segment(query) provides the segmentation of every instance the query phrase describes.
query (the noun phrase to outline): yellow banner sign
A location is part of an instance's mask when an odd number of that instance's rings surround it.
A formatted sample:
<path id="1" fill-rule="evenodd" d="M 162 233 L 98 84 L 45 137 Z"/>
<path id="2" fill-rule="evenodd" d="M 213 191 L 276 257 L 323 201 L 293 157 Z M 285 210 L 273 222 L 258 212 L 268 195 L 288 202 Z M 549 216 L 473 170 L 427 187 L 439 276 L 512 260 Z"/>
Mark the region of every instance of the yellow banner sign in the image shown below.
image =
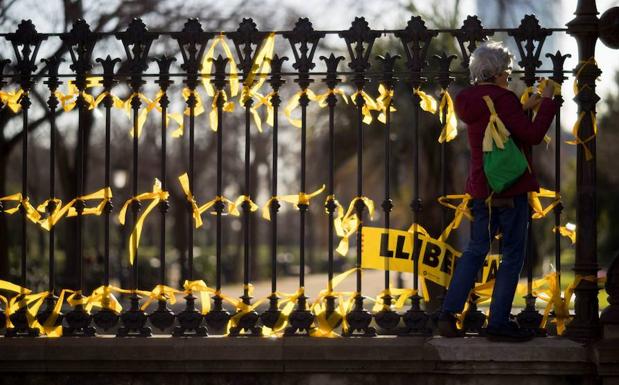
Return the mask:
<path id="1" fill-rule="evenodd" d="M 417 244 L 413 246 L 413 234 L 406 231 L 373 227 L 362 227 L 362 268 L 398 271 L 403 272 L 413 272 L 413 260 L 416 256 L 414 252 L 415 247 L 419 247 L 419 254 L 420 258 L 419 271 L 421 276 L 444 287 L 448 286 L 455 267 L 456 259 L 462 254 L 446 243 L 420 233 L 417 238 Z"/>

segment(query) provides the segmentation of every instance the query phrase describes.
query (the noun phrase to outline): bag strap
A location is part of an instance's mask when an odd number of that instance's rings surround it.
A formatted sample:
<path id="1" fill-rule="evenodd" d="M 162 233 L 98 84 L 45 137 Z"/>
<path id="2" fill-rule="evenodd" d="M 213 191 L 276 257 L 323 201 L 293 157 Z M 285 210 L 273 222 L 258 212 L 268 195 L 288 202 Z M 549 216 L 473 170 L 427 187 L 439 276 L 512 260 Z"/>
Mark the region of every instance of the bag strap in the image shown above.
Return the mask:
<path id="1" fill-rule="evenodd" d="M 510 134 L 502 121 L 496 111 L 492 99 L 486 94 L 483 98 L 490 113 L 489 121 L 484 134 L 482 147 L 484 152 L 491 152 L 493 149 L 493 143 L 500 149 L 504 149 L 504 144 L 507 140 Z"/>

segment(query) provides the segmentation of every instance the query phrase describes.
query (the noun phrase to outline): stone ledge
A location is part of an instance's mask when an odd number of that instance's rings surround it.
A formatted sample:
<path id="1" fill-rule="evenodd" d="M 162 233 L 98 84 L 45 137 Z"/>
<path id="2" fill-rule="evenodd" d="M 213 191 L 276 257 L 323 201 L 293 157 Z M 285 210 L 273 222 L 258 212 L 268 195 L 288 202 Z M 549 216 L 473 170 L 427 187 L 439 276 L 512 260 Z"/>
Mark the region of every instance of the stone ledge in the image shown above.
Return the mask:
<path id="1" fill-rule="evenodd" d="M 396 337 L 320 339 L 299 337 L 287 338 L 228 338 L 224 337 L 192 338 L 155 337 L 151 338 L 61 338 L 57 339 L 39 338 L 0 338 L 0 372 L 57 373 L 93 372 L 102 373 L 156 372 L 163 373 L 350 373 L 468 374 L 491 375 L 590 376 L 597 371 L 586 346 L 563 338 L 542 338 L 523 343 L 494 343 L 481 338 L 447 339 L 442 338 Z"/>

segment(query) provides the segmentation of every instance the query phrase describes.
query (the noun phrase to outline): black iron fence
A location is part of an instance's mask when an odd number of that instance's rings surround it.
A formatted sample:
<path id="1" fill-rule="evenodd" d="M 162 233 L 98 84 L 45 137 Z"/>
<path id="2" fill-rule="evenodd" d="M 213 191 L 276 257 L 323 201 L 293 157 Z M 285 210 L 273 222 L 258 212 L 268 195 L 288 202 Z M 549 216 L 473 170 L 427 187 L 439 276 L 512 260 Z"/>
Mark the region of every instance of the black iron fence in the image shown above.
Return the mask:
<path id="1" fill-rule="evenodd" d="M 595 79 L 599 73 L 587 33 L 575 22 L 567 28 L 542 28 L 535 17 L 526 15 L 515 29 L 484 29 L 477 17 L 468 17 L 459 29 L 428 29 L 421 17 L 413 17 L 402 30 L 371 30 L 364 18 L 357 18 L 346 31 L 316 31 L 308 19 L 299 19 L 291 31 L 260 32 L 251 19 L 244 19 L 235 32 L 210 32 L 197 20 L 189 19 L 181 32 L 150 32 L 141 20 L 135 19 L 124 32 L 95 34 L 84 21 L 77 21 L 69 33 L 47 34 L 37 32 L 31 21 L 23 21 L 15 32 L 1 35 L 13 48 L 13 58 L 0 61 L 2 107 L 22 115 L 22 192 L 1 198 L 0 214 L 21 213 L 21 276 L 18 286 L 4 281 L 6 336 L 33 336 L 40 335 L 90 336 L 117 328 L 117 336 L 151 336 L 150 326 L 181 336 L 207 336 L 207 331 L 237 335 L 353 335 L 374 336 L 376 324 L 383 333 L 432 334 L 431 314 L 423 310 L 420 271 L 433 240 L 443 261 L 448 253 L 446 236 L 434 238 L 423 231 L 423 203 L 420 191 L 420 145 L 421 115 L 429 112 L 442 123 L 440 169 L 434 171 L 439 177 L 444 204 L 452 192 L 447 190 L 449 140 L 457 133 L 449 88 L 456 78 L 467 78 L 469 56 L 478 44 L 498 32 L 505 33 L 517 46 L 518 73 L 530 94 L 540 74 L 562 85 L 575 72 L 580 126 L 576 133 L 579 191 L 590 191 L 578 197 L 578 234 L 563 226 L 560 200 L 560 145 L 554 147 L 555 186 L 546 196 L 554 200 L 548 211 L 535 206 L 533 213 L 554 215 L 556 272 L 546 279 L 560 286 L 547 291 L 557 324 L 566 323 L 573 336 L 595 335 L 598 316 L 595 243 L 595 210 L 585 210 L 595 199 L 595 101 Z M 404 254 L 412 266 L 412 289 L 391 288 L 388 261 L 385 265 L 385 290 L 378 295 L 374 315 L 368 311 L 362 285 L 363 229 L 375 204 L 364 194 L 364 124 L 375 118 L 382 122 L 384 152 L 383 228 L 389 228 L 392 205 L 390 173 L 392 108 L 399 98 L 411 98 L 413 109 L 397 113 L 406 115 L 412 131 L 413 198 L 410 204 L 412 253 Z M 253 300 L 250 278 L 250 216 L 261 214 L 250 193 L 251 128 L 264 124 L 272 127 L 271 199 L 263 203 L 262 215 L 270 220 L 271 295 L 261 300 Z M 166 286 L 166 220 L 170 179 L 166 162 L 171 128 L 188 140 L 188 172 L 179 178 L 187 199 L 187 278 L 182 289 Z M 32 88 L 43 80 L 49 91 L 49 199 L 38 207 L 29 201 L 29 133 Z M 333 138 L 337 129 L 336 105 L 349 99 L 355 112 L 356 148 L 356 195 L 347 212 L 336 200 L 334 166 L 337 146 Z M 326 195 L 324 224 L 328 226 L 326 290 L 314 299 L 304 296 L 307 211 L 321 193 Z M 278 211 L 282 204 L 293 204 L 298 210 L 299 290 L 286 296 L 277 290 Z M 64 204 L 56 198 L 56 124 L 61 110 L 77 109 L 77 167 L 74 199 Z M 244 114 L 244 167 L 242 196 L 235 200 L 224 197 L 223 135 L 235 100 Z M 243 245 L 243 293 L 239 300 L 222 294 L 222 222 L 228 214 L 242 217 Z M 328 134 L 326 184 L 320 188 L 306 184 L 308 104 L 318 102 L 328 113 Z M 112 114 L 126 112 L 132 121 L 131 196 L 113 198 L 111 158 L 125 155 L 111 153 Z M 216 196 L 204 205 L 196 202 L 195 130 L 209 131 L 194 119 L 205 112 L 216 140 Z M 86 112 L 90 109 L 101 109 L 105 120 L 104 189 L 94 192 L 84 190 Z M 160 111 L 160 173 L 152 189 L 138 185 L 140 131 L 150 110 Z M 139 290 L 140 231 L 148 215 L 160 215 L 159 284 L 151 291 Z M 84 216 L 97 214 L 104 223 L 102 286 L 87 294 L 83 264 Z M 75 243 L 78 267 L 73 287 L 60 291 L 55 282 L 55 226 L 63 226 L 65 216 L 76 222 Z M 36 294 L 28 290 L 28 220 L 49 233 L 49 290 Z M 128 244 L 132 278 L 128 289 L 110 286 L 110 219 L 114 214 L 133 229 Z M 278 189 L 279 134 L 295 125 L 301 130 L 298 193 L 283 196 Z M 210 288 L 194 272 L 193 240 L 202 223 L 202 213 L 213 211 L 215 224 L 215 283 Z M 569 297 L 561 294 L 561 232 L 576 237 L 576 317 L 569 316 Z M 527 264 L 526 306 L 518 316 L 520 323 L 543 334 L 549 322 L 537 309 L 532 262 Z M 544 43 L 549 36 L 568 32 L 580 40 L 579 66 L 565 70 L 563 53 L 545 53 Z M 334 272 L 337 237 L 356 241 L 356 267 L 342 275 Z M 104 39 L 122 42 L 126 58 L 92 57 L 96 44 Z M 463 327 L 478 332 L 485 320 L 475 306 L 482 294 L 473 290 Z M 456 41 L 460 52 L 429 57 L 429 47 L 440 34 Z M 336 36 L 347 45 L 348 58 L 320 52 L 320 41 L 328 35 Z M 153 45 L 175 43 L 180 49 L 180 72 L 171 72 L 175 57 L 150 55 Z M 373 58 L 373 46 L 380 38 L 396 38 L 405 57 L 389 53 Z M 459 196 L 453 220 L 447 205 L 442 212 L 442 227 L 454 229 L 465 214 L 466 197 Z M 169 86 L 183 82 L 184 113 L 171 113 Z M 41 45 L 60 41 L 68 54 L 39 59 Z M 356 277 L 355 292 L 344 294 L 337 291 L 338 282 L 350 273 Z M 185 308 L 176 314 L 168 306 L 178 294 L 184 294 Z M 439 102 L 423 90 L 430 80 L 440 85 Z M 562 142 L 561 112 L 556 115 L 553 139 L 557 144 Z M 281 42 L 289 42 L 292 58 L 280 56 L 273 49 Z M 119 83 L 130 87 L 130 96 L 122 100 L 113 93 Z M 285 82 L 295 91 L 290 101 L 281 100 L 280 91 Z M 131 306 L 123 308 L 116 297 L 128 295 Z M 154 97 L 146 95 L 146 84 L 160 88 Z M 326 86 L 326 93 L 316 94 L 312 90 L 320 82 Z M 338 85 L 344 81 L 354 90 L 348 96 Z M 393 93 L 397 84 L 406 84 L 407 93 Z M 69 73 L 59 73 L 63 59 L 69 63 Z M 550 58 L 551 68 L 542 68 L 542 58 Z M 327 71 L 314 71 L 321 60 Z M 282 68 L 286 61 L 292 62 L 292 71 Z M 69 92 L 59 92 L 62 83 L 67 83 Z M 396 311 L 403 306 L 410 306 L 402 315 Z M 445 262 L 452 268 L 455 257 Z M 563 104 L 560 92 L 554 99 Z M 12 64 L 13 73 L 3 73 Z"/>

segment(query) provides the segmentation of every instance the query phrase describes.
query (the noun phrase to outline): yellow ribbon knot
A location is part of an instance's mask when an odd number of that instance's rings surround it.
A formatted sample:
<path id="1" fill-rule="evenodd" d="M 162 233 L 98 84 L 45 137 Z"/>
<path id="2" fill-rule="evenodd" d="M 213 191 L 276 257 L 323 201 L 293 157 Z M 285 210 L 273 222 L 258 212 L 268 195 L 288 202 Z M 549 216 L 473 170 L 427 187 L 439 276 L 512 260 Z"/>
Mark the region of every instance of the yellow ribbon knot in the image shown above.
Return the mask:
<path id="1" fill-rule="evenodd" d="M 565 237 L 569 238 L 572 244 L 572 245 L 576 243 L 576 225 L 572 223 L 568 223 L 564 226 L 554 227 L 553 232 L 559 231 L 560 234 Z"/>
<path id="2" fill-rule="evenodd" d="M 549 214 L 561 201 L 559 194 L 554 191 L 543 188 L 541 188 L 539 193 L 535 191 L 529 192 L 528 197 L 529 204 L 533 210 L 532 219 L 538 219 L 543 218 Z M 542 205 L 540 198 L 550 198 L 554 200 L 545 208 Z"/>
<path id="3" fill-rule="evenodd" d="M 219 90 L 215 95 L 212 101 L 211 108 L 209 115 L 209 121 L 211 129 L 216 132 L 218 128 L 218 113 L 217 109 L 218 99 L 221 97 L 224 103 L 223 102 L 222 112 L 234 112 L 234 102 L 228 100 L 227 93 L 223 90 Z"/>
<path id="4" fill-rule="evenodd" d="M 300 205 L 309 205 L 312 198 L 322 193 L 325 189 L 325 185 L 323 183 L 322 187 L 310 193 L 300 192 L 297 194 L 278 196 L 277 199 L 294 205 L 298 209 Z M 263 207 L 263 218 L 265 213 Z"/>
<path id="5" fill-rule="evenodd" d="M 468 194 L 453 194 L 439 197 L 438 202 L 443 206 L 454 210 L 454 218 L 450 224 L 445 228 L 439 238 L 439 240 L 444 242 L 448 239 L 451 232 L 459 227 L 464 217 L 472 221 L 473 217 L 468 205 L 472 197 Z M 453 200 L 460 200 L 460 204 L 456 205 L 449 202 Z"/>
<path id="6" fill-rule="evenodd" d="M 316 96 L 316 102 L 318 102 L 319 107 L 324 108 L 328 107 L 328 99 L 329 95 L 340 95 L 346 104 L 348 104 L 349 103 L 348 98 L 346 94 L 342 89 L 338 88 L 330 88 L 327 92 L 317 95 Z"/>
<path id="7" fill-rule="evenodd" d="M 300 91 L 299 91 L 293 95 L 289 101 L 284 109 L 284 113 L 290 124 L 297 128 L 301 128 L 302 124 L 301 119 L 293 119 L 292 116 L 293 111 L 299 106 L 299 101 L 302 95 L 306 95 L 310 101 L 317 101 L 317 96 L 313 91 L 309 89 L 305 89 Z"/>
<path id="8" fill-rule="evenodd" d="M 65 112 L 69 112 L 75 108 L 77 103 L 77 96 L 81 93 L 75 84 L 75 80 L 69 80 L 67 83 L 67 92 L 65 93 L 57 89 L 54 94 L 58 99 Z M 82 90 L 81 94 L 89 110 L 93 110 L 98 104 L 94 96 Z M 86 89 L 98 87 L 101 85 L 100 83 L 104 78 L 99 76 L 97 77 L 88 77 L 87 80 Z"/>
<path id="9" fill-rule="evenodd" d="M 171 287 L 162 284 L 158 284 L 148 293 L 148 297 L 142 305 L 141 308 L 142 311 L 146 310 L 151 303 L 155 301 L 166 301 L 172 305 L 176 303 L 176 294 L 182 293 L 181 291 Z"/>
<path id="10" fill-rule="evenodd" d="M 345 279 L 358 270 L 358 268 L 352 268 L 332 278 L 326 289 L 321 290 L 318 296 L 311 306 L 311 310 L 315 315 L 316 328 L 312 332 L 312 337 L 322 337 L 333 338 L 341 336 L 334 329 L 341 324 L 345 327 L 345 316 L 351 309 L 354 302 L 355 292 L 341 292 L 335 290 Z M 333 312 L 328 313 L 326 299 L 331 296 L 337 298 L 337 305 Z"/>
<path id="11" fill-rule="evenodd" d="M 258 210 L 259 206 L 252 201 L 249 195 L 241 195 L 235 200 L 234 204 L 235 210 L 234 208 L 235 213 L 240 214 L 238 210 L 238 208 L 242 206 L 246 201 L 249 205 L 250 212 L 254 212 Z"/>
<path id="12" fill-rule="evenodd" d="M 24 196 L 20 193 L 16 193 L 5 197 L 0 197 L 0 201 L 13 202 L 18 202 L 17 206 L 3 210 L 7 215 L 12 215 L 18 211 L 22 206 L 25 211 L 25 215 L 30 221 L 34 223 L 38 223 L 40 216 L 39 212 L 31 205 L 28 197 Z"/>
<path id="13" fill-rule="evenodd" d="M 145 211 L 139 216 L 131 233 L 129 241 L 129 260 L 131 265 L 133 266 L 135 254 L 139 246 L 142 229 L 144 222 L 150 212 L 158 205 L 160 201 L 164 201 L 168 199 L 169 193 L 161 189 L 161 183 L 157 178 L 155 180 L 152 191 L 140 194 L 127 200 L 122 207 L 119 213 L 119 222 L 124 226 L 126 214 L 129 205 L 134 202 L 140 202 L 146 200 L 151 200 Z"/>
<path id="14" fill-rule="evenodd" d="M 440 121 L 443 126 L 441 133 L 438 139 L 439 143 L 448 142 L 452 140 L 456 137 L 458 133 L 457 128 L 457 120 L 454 108 L 454 104 L 452 99 L 448 91 L 444 88 L 441 98 L 438 110 L 439 118 Z"/>
<path id="15" fill-rule="evenodd" d="M 394 89 L 389 89 L 382 84 L 380 84 L 378 90 L 380 95 L 376 99 L 376 103 L 378 107 L 379 111 L 381 111 L 378 117 L 378 121 L 386 125 L 386 117 L 387 109 L 389 106 L 389 111 L 392 112 L 398 111 L 391 104 L 394 94 Z"/>
<path id="16" fill-rule="evenodd" d="M 364 102 L 362 107 L 363 123 L 367 124 L 371 123 L 373 119 L 371 111 L 379 111 L 381 110 L 379 106 L 375 100 L 368 94 L 364 91 L 358 90 L 350 96 L 353 105 L 357 105 L 357 96 L 361 96 Z"/>
<path id="17" fill-rule="evenodd" d="M 437 110 L 437 103 L 435 99 L 430 95 L 421 90 L 419 87 L 413 89 L 413 93 L 419 96 L 420 100 L 419 105 L 423 110 L 432 114 L 435 114 Z"/>
<path id="18" fill-rule="evenodd" d="M 186 294 L 191 294 L 195 292 L 200 292 L 201 308 L 201 312 L 203 315 L 208 313 L 211 307 L 210 300 L 210 295 L 217 295 L 221 297 L 226 300 L 230 300 L 228 297 L 223 295 L 207 285 L 203 280 L 194 280 L 192 281 L 186 280 L 183 285 L 185 295 Z"/>
<path id="19" fill-rule="evenodd" d="M 572 133 L 574 137 L 574 140 L 566 141 L 567 144 L 574 145 L 582 144 L 585 152 L 585 159 L 588 161 L 592 159 L 593 155 L 587 144 L 587 143 L 591 141 L 596 137 L 598 129 L 596 115 L 594 111 L 585 111 L 581 111 L 578 116 L 577 120 L 572 128 Z M 574 95 L 576 96 L 581 90 L 578 85 L 583 70 L 589 65 L 598 66 L 595 60 L 592 56 L 591 58 L 580 63 L 580 67 L 575 76 L 573 85 Z M 589 113 L 593 129 L 593 133 L 587 139 L 582 139 L 580 135 L 580 128 L 582 120 L 587 114 L 587 112 Z M 587 88 L 587 85 L 583 86 Z"/>
<path id="20" fill-rule="evenodd" d="M 21 98 L 24 92 L 20 87 L 19 89 L 12 91 L 0 91 L 0 102 L 10 109 L 15 114 L 21 111 Z"/>
<path id="21" fill-rule="evenodd" d="M 370 219 L 373 219 L 374 209 L 374 203 L 370 198 L 363 196 L 357 196 L 350 203 L 346 213 L 342 215 L 343 211 L 341 206 L 336 200 L 337 214 L 334 220 L 334 228 L 337 236 L 341 238 L 338 246 L 335 251 L 344 257 L 347 253 L 349 248 L 349 237 L 357 231 L 362 222 L 358 216 L 356 210 L 356 203 L 360 200 L 364 206 L 368 208 Z"/>
<path id="22" fill-rule="evenodd" d="M 77 201 L 83 201 L 100 200 L 96 207 L 85 207 L 81 215 L 90 215 L 101 216 L 106 205 L 112 198 L 112 191 L 110 187 L 105 187 L 93 193 L 74 198 L 63 207 L 61 200 L 56 198 L 49 199 L 40 204 L 36 209 L 40 212 L 45 212 L 50 201 L 56 203 L 53 212 L 49 213 L 47 217 L 38 222 L 41 227 L 48 231 L 60 221 L 64 217 L 72 217 L 77 216 L 77 211 L 74 206 Z"/>
<path id="23" fill-rule="evenodd" d="M 108 309 L 111 310 L 119 315 L 123 308 L 119 301 L 114 294 L 114 292 L 121 293 L 130 293 L 131 291 L 122 289 L 109 285 L 102 285 L 92 291 L 91 295 L 88 297 L 85 309 L 88 313 L 94 308 Z"/>

